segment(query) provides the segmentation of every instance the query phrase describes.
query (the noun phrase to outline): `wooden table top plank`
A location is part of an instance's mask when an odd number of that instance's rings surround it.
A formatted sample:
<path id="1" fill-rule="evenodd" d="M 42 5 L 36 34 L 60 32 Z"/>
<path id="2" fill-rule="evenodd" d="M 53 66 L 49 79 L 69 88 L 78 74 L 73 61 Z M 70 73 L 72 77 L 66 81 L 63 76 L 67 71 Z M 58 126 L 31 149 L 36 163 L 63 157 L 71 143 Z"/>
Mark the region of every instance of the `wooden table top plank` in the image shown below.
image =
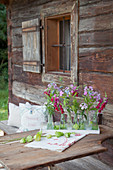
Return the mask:
<path id="1" fill-rule="evenodd" d="M 58 163 L 74 159 L 79 158 L 97 153 L 103 152 L 106 151 L 106 147 L 105 149 L 101 144 L 102 141 L 108 138 L 113 138 L 113 131 L 111 131 L 104 126 L 101 126 L 101 130 L 102 134 L 98 135 L 89 135 L 85 137 L 79 141 L 63 152 L 60 153 L 55 151 L 51 151 L 44 149 L 40 149 L 24 147 L 24 144 L 20 144 L 19 142 L 10 144 L 0 145 L 0 161 L 8 168 L 12 170 L 14 169 L 18 170 L 17 169 L 21 170 L 22 169 L 28 169 L 38 167 L 42 167 L 57 163 Z M 14 138 L 16 135 L 16 138 L 20 136 L 32 134 L 36 134 L 36 131 L 32 131 L 34 132 L 28 132 L 23 134 L 10 135 Z M 11 137 L 9 136 L 8 135 L 1 139 L 4 140 L 8 139 Z"/>

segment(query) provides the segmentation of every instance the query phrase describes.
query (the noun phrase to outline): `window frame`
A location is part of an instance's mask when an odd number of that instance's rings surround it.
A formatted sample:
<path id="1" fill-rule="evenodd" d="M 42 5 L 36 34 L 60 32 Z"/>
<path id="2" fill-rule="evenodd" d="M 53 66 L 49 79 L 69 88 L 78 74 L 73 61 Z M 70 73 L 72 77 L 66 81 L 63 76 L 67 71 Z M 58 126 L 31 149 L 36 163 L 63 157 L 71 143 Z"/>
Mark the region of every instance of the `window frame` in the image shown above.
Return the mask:
<path id="1" fill-rule="evenodd" d="M 59 84 L 62 83 L 59 81 L 59 77 L 62 77 L 64 80 L 63 84 L 69 84 L 75 82 L 76 82 L 77 86 L 79 84 L 78 81 L 78 52 L 78 24 L 78 4 L 77 2 L 73 2 L 67 7 L 66 11 L 63 7 L 62 10 L 55 8 L 57 10 L 47 9 L 43 9 L 41 13 L 41 15 L 42 25 L 44 26 L 44 30 L 42 32 L 42 39 L 43 57 L 43 68 L 42 81 L 46 83 L 53 81 Z M 67 14 L 68 16 L 70 13 L 71 19 L 70 18 L 71 24 L 71 69 L 70 73 L 55 72 L 47 72 L 47 60 L 46 51 L 47 53 L 46 43 L 45 43 L 47 39 L 46 38 L 47 31 L 45 25 L 46 27 L 46 18 L 48 17 L 52 18 L 56 16 L 63 16 Z"/>

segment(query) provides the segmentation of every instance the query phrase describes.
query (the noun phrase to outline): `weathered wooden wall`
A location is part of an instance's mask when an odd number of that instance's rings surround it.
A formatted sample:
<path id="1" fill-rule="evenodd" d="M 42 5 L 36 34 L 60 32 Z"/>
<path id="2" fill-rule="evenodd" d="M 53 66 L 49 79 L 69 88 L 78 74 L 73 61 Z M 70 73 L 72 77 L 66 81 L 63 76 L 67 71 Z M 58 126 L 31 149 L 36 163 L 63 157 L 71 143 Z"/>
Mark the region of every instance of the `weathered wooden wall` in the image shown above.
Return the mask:
<path id="1" fill-rule="evenodd" d="M 79 16 L 79 40 L 78 44 L 79 48 L 78 58 L 79 62 L 78 77 L 79 81 L 78 82 L 81 86 L 85 84 L 91 85 L 103 95 L 107 92 L 109 105 L 107 106 L 107 110 L 105 110 L 103 118 L 103 123 L 113 128 L 113 0 L 79 0 L 79 10 L 78 8 Z M 38 73 L 23 72 L 23 63 L 22 40 L 22 22 L 27 21 L 31 19 L 40 18 L 40 14 L 45 9 L 47 14 L 48 9 L 53 11 L 57 8 L 61 12 L 63 8 L 68 13 L 68 8 L 76 2 L 73 0 L 26 0 L 14 0 L 16 1 L 11 1 L 7 8 L 8 32 L 8 43 L 9 65 L 9 102 L 12 102 L 16 104 L 20 102 L 30 101 L 31 103 L 40 104 L 44 104 L 44 99 L 43 92 L 47 85 L 50 80 L 54 80 L 57 81 L 59 76 L 53 75 L 50 79 L 49 75 L 44 75 Z M 68 84 L 70 81 L 69 77 L 64 76 L 64 82 Z M 45 76 L 48 81 L 45 81 Z"/>
<path id="2" fill-rule="evenodd" d="M 87 84 L 91 85 L 96 89 L 98 89 L 100 93 L 104 96 L 105 92 L 107 93 L 109 103 L 113 104 L 113 1 L 111 0 L 94 0 L 96 1 L 81 0 L 79 5 L 79 84 Z M 113 127 L 113 105 L 109 105 L 105 111 L 104 110 L 103 119 L 103 124 Z"/>
<path id="3" fill-rule="evenodd" d="M 86 0 L 88 1 L 80 1 L 79 16 L 80 17 L 79 24 L 79 48 L 79 76 L 80 84 L 87 83 L 91 85 L 100 91 L 102 95 L 104 95 L 106 90 L 110 103 L 113 103 L 113 1 L 107 0 L 109 1 L 105 0 L 90 1 Z"/>

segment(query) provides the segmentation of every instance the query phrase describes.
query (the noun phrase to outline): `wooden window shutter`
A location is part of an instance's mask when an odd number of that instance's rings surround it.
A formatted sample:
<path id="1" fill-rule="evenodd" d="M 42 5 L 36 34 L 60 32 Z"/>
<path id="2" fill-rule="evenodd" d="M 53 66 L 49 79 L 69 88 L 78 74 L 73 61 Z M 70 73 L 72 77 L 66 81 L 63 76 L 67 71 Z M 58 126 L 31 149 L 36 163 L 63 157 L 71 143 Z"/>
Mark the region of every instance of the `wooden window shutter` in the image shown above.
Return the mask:
<path id="1" fill-rule="evenodd" d="M 28 21 L 22 22 L 22 32 L 23 48 L 23 70 L 25 71 L 39 73 L 41 72 L 41 63 L 40 46 L 40 21 L 37 17 L 37 19 L 30 20 Z"/>

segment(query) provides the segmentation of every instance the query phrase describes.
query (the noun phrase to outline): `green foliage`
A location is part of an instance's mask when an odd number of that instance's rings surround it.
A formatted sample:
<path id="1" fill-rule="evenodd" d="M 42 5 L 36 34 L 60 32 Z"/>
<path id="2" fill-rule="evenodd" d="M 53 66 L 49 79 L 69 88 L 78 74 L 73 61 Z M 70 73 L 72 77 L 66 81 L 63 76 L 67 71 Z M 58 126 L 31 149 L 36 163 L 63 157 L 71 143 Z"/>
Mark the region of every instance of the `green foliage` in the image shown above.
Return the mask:
<path id="1" fill-rule="evenodd" d="M 0 121 L 3 120 L 7 120 L 8 116 L 8 86 L 6 83 L 6 87 L 2 90 L 0 88 Z"/>
<path id="2" fill-rule="evenodd" d="M 7 47 L 7 28 L 6 15 L 6 7 L 2 4 L 0 4 L 0 47 L 5 48 Z"/>
<path id="3" fill-rule="evenodd" d="M 0 89 L 3 89 L 5 85 L 8 81 L 8 68 L 7 70 L 8 66 L 7 47 L 7 29 L 6 14 L 6 9 L 4 5 L 2 4 L 0 4 L 0 83 L 1 81 L 0 85 Z"/>
<path id="4" fill-rule="evenodd" d="M 0 120 L 6 120 L 8 116 L 8 63 L 7 46 L 7 30 L 6 13 L 6 7 L 2 4 L 0 4 Z"/>

